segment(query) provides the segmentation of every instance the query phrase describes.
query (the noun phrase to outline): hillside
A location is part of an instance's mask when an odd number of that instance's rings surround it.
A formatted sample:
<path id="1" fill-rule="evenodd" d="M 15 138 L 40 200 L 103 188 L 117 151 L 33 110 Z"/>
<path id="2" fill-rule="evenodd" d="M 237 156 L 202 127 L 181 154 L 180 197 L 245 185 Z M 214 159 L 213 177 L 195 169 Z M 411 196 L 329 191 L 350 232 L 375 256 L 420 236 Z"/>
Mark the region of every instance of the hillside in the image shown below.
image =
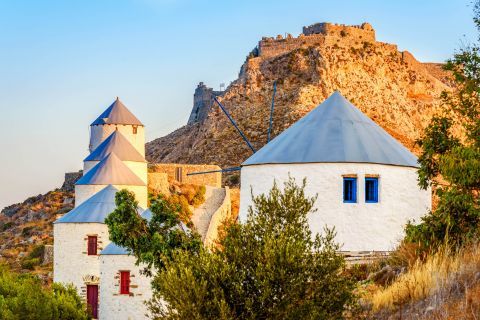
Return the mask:
<path id="1" fill-rule="evenodd" d="M 256 148 L 261 148 L 266 142 L 273 83 L 277 79 L 277 89 L 273 127 L 273 136 L 277 135 L 315 107 L 336 90 L 340 92 L 387 131 L 413 151 L 417 152 L 414 141 L 418 138 L 427 122 L 439 107 L 439 94 L 448 89 L 451 82 L 439 63 L 420 63 L 407 51 L 400 52 L 396 45 L 375 41 L 375 31 L 368 23 L 359 26 L 347 26 L 327 24 L 318 24 L 304 28 L 304 32 L 297 38 L 291 36 L 262 39 L 241 67 L 238 79 L 232 82 L 219 98 Z M 225 167 L 238 165 L 250 156 L 251 152 L 217 106 L 211 106 L 205 119 L 182 127 L 166 136 L 147 143 L 147 159 L 152 162 L 210 163 Z"/>

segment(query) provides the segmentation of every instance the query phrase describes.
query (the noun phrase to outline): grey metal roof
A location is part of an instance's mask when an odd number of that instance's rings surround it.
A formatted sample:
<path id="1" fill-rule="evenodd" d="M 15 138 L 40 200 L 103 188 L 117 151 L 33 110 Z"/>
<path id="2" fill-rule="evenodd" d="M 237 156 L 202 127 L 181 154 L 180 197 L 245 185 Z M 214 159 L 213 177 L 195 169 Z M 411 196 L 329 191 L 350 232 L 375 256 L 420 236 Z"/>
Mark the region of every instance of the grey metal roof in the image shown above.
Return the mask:
<path id="1" fill-rule="evenodd" d="M 123 161 L 128 161 L 145 162 L 144 158 L 127 139 L 124 135 L 117 130 L 115 130 L 112 134 L 105 139 L 89 156 L 84 159 L 84 161 L 100 161 L 106 157 L 110 153 L 114 152 L 119 159 Z"/>
<path id="2" fill-rule="evenodd" d="M 136 125 L 143 126 L 143 125 L 128 109 L 117 97 L 115 101 L 90 125 L 116 124 L 132 125 Z"/>
<path id="3" fill-rule="evenodd" d="M 418 167 L 417 159 L 412 153 L 353 105 L 336 90 L 330 97 L 263 147 L 244 162 L 243 166 L 263 164 L 314 163 L 344 162 L 353 163 L 372 163 L 414 167 Z"/>
<path id="4" fill-rule="evenodd" d="M 76 183 L 76 185 L 124 185 L 145 186 L 146 184 L 134 173 L 112 152 L 90 170 L 81 178 Z"/>
<path id="5" fill-rule="evenodd" d="M 104 223 L 105 218 L 116 209 L 115 200 L 115 195 L 119 190 L 111 185 L 109 185 L 95 194 L 75 208 L 70 211 L 54 222 L 55 223 Z"/>
<path id="6" fill-rule="evenodd" d="M 113 243 L 108 244 L 100 253 L 100 255 L 128 255 L 130 254 L 129 250 L 123 247 L 119 246 L 112 242 Z"/>

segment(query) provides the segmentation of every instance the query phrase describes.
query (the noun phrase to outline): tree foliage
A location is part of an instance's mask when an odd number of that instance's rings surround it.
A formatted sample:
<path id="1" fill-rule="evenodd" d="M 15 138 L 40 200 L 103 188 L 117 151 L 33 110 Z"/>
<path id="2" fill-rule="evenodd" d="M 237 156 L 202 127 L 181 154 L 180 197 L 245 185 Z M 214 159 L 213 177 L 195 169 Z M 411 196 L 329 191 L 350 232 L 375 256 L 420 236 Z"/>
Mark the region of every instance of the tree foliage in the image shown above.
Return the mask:
<path id="1" fill-rule="evenodd" d="M 420 157 L 419 182 L 421 187 L 426 188 L 432 185 L 439 199 L 438 207 L 425 217 L 419 225 L 408 224 L 406 241 L 417 242 L 426 249 L 439 243 L 447 241 L 455 245 L 460 245 L 465 242 L 478 237 L 480 224 L 480 93 L 480 47 L 478 43 L 464 47 L 460 50 L 445 64 L 445 69 L 450 71 L 457 87 L 452 92 L 443 92 L 442 97 L 445 107 L 442 113 L 434 118 L 426 129 L 424 135 L 418 142 L 422 149 Z M 475 8 L 475 22 L 480 31 L 480 5 L 477 1 Z"/>
<path id="2" fill-rule="evenodd" d="M 82 320 L 91 319 L 86 311 L 87 309 L 73 286 L 65 286 L 58 284 L 53 284 L 52 288 L 44 288 L 38 278 L 32 275 L 26 274 L 17 274 L 10 271 L 5 266 L 0 266 L 0 319 L 9 320 Z"/>
<path id="3" fill-rule="evenodd" d="M 111 241 L 121 246 L 129 249 L 137 259 L 137 263 L 142 263 L 146 265 L 145 272 L 150 275 L 152 268 L 159 270 L 164 269 L 165 261 L 171 258 L 173 250 L 180 249 L 192 251 L 197 251 L 201 245 L 201 241 L 198 235 L 194 232 L 184 232 L 179 226 L 181 223 L 179 213 L 181 210 L 180 205 L 167 201 L 164 196 L 160 195 L 156 198 L 151 200 L 150 209 L 152 212 L 152 217 L 149 221 L 140 216 L 138 210 L 138 204 L 133 193 L 126 190 L 121 190 L 115 195 L 116 209 L 104 220 L 108 227 Z"/>
<path id="4" fill-rule="evenodd" d="M 324 235 L 312 236 L 307 219 L 307 214 L 311 213 L 316 197 L 311 198 L 304 196 L 305 182 L 300 187 L 290 178 L 282 192 L 276 184 L 268 195 L 261 195 L 253 198 L 254 205 L 249 210 L 247 223 L 229 225 L 223 238 L 219 240 L 219 245 L 211 248 L 178 246 L 159 264 L 155 264 L 157 273 L 153 281 L 154 297 L 150 303 L 151 312 L 159 319 L 342 319 L 344 311 L 354 304 L 354 282 L 342 275 L 345 260 L 337 252 L 339 246 L 334 243 L 334 231 L 326 229 Z M 144 239 L 138 232 L 130 232 L 112 222 L 114 218 L 109 218 L 109 225 L 114 235 L 123 233 L 127 236 L 120 244 L 130 245 L 137 257 L 153 256 L 160 252 L 152 247 L 136 245 Z M 117 197 L 120 210 L 124 211 L 125 201 L 133 208 L 129 198 L 124 192 Z M 160 221 L 166 210 L 174 221 L 173 212 L 168 208 L 154 211 L 155 220 Z M 119 239 L 115 236 L 111 239 L 115 242 Z M 161 222 L 156 228 L 162 228 Z M 133 225 L 137 230 L 136 221 Z"/>

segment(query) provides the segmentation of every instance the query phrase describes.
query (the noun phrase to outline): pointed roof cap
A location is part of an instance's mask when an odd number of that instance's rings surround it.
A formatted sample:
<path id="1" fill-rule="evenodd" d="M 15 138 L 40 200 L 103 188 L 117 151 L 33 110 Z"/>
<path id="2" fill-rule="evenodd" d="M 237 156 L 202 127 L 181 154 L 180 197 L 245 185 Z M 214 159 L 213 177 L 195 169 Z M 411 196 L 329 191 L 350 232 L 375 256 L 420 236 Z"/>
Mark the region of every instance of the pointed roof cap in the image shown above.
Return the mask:
<path id="1" fill-rule="evenodd" d="M 112 134 L 105 139 L 89 156 L 84 159 L 84 161 L 100 161 L 104 159 L 110 153 L 114 152 L 119 159 L 123 161 L 127 161 L 146 162 L 144 158 L 123 135 L 116 129 Z"/>
<path id="2" fill-rule="evenodd" d="M 394 165 L 412 167 L 418 167 L 417 158 L 407 149 L 373 121 L 360 111 L 336 90 L 329 98 L 287 129 L 249 158 L 242 164 L 243 166 L 263 164 L 312 163 L 335 163 L 339 162 L 356 163 L 370 163 Z"/>
<path id="3" fill-rule="evenodd" d="M 133 125 L 144 126 L 128 109 L 117 97 L 115 101 L 90 125 L 117 124 L 129 125 Z"/>
<path id="4" fill-rule="evenodd" d="M 81 178 L 76 183 L 76 185 L 124 185 L 145 186 L 146 184 L 134 173 L 112 152 L 90 170 Z"/>
<path id="5" fill-rule="evenodd" d="M 75 208 L 70 211 L 54 222 L 55 223 L 104 223 L 105 218 L 116 209 L 115 200 L 115 195 L 119 190 L 111 185 L 109 185 L 95 194 Z"/>

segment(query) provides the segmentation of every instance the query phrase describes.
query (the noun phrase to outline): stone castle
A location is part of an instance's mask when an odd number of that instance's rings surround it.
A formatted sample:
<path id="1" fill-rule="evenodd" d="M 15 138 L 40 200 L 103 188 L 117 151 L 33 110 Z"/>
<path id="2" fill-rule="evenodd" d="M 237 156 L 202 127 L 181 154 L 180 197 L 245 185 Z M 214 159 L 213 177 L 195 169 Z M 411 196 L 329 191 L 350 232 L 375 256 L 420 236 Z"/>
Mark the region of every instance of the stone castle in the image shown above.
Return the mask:
<path id="1" fill-rule="evenodd" d="M 295 49 L 319 45 L 348 47 L 356 49 L 362 48 L 371 43 L 376 43 L 375 31 L 369 23 L 351 26 L 342 24 L 318 23 L 308 26 L 304 26 L 302 33 L 297 37 L 293 37 L 290 33 L 285 36 L 279 35 L 275 37 L 263 37 L 249 55 L 249 58 L 256 57 L 267 59 L 276 57 L 287 53 Z M 214 103 L 213 96 L 223 96 L 225 91 L 215 91 L 207 86 L 201 81 L 195 90 L 192 110 L 187 124 L 203 122 L 207 117 Z M 393 52 L 397 50 L 397 45 L 385 44 Z M 240 76 L 246 71 L 242 68 L 240 71 Z"/>
<path id="2" fill-rule="evenodd" d="M 188 123 L 189 124 L 200 122 L 207 118 L 208 113 L 214 102 L 214 96 L 221 96 L 224 91 L 215 91 L 211 88 L 207 87 L 203 82 L 200 82 L 197 87 L 195 91 L 194 96 L 193 107 L 189 118 Z"/>

